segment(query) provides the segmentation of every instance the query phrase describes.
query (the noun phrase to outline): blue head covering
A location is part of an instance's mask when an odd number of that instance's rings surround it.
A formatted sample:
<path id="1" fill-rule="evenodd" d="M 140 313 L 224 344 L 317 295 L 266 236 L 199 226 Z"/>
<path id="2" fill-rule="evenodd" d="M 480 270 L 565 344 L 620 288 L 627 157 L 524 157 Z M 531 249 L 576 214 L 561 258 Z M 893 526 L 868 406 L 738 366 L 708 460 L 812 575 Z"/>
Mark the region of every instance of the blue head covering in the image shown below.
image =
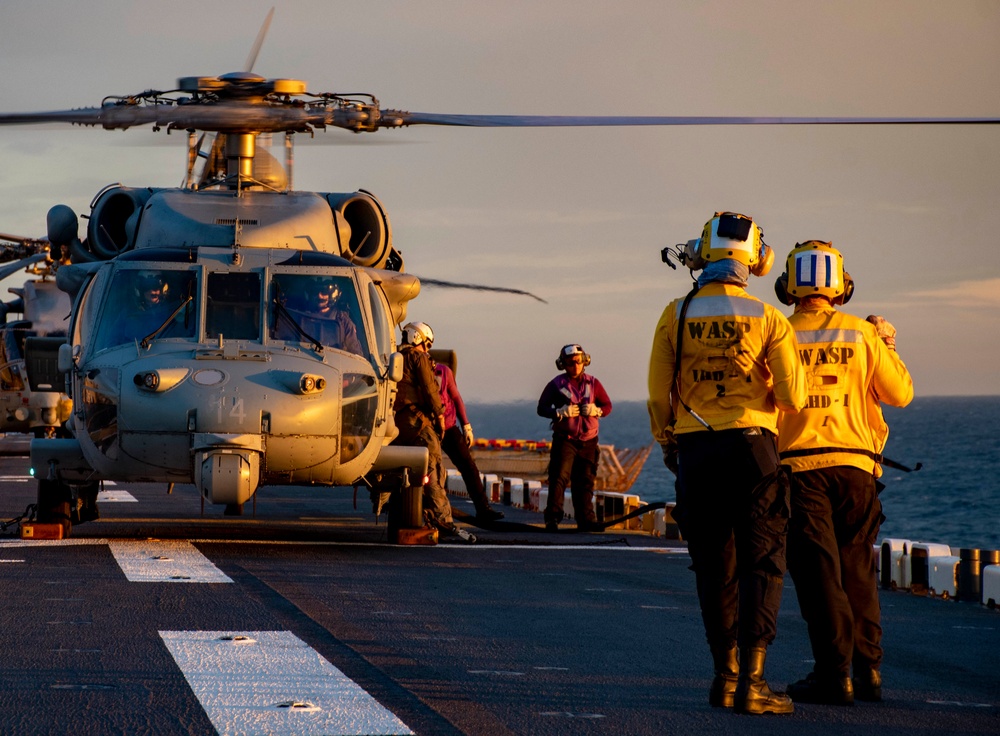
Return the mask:
<path id="1" fill-rule="evenodd" d="M 746 288 L 748 284 L 749 274 L 749 267 L 733 259 L 726 258 L 721 260 L 708 263 L 702 271 L 698 278 L 698 286 L 702 287 L 711 282 L 731 283 Z"/>

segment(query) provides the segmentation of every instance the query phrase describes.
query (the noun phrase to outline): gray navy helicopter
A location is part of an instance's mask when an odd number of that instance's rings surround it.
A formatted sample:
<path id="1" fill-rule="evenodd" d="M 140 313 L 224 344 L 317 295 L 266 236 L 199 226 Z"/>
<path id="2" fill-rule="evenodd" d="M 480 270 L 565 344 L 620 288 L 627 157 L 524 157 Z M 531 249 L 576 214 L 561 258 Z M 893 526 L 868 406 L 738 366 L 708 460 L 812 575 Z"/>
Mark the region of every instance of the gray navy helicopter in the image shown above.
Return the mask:
<path id="1" fill-rule="evenodd" d="M 54 385 L 33 385 L 25 360 L 26 343 L 38 337 L 66 335 L 71 306 L 69 296 L 55 285 L 55 274 L 59 266 L 69 262 L 68 256 L 52 258 L 47 240 L 0 233 L 0 262 L 17 259 L 0 267 L 0 282 L 23 270 L 29 277 L 21 286 L 8 289 L 16 298 L 0 302 L 0 433 L 30 433 L 38 437 L 55 437 L 63 433 L 62 426 L 70 417 L 72 402 L 62 390 L 63 380 Z M 9 320 L 10 315 L 20 313 L 23 319 Z"/>
<path id="2" fill-rule="evenodd" d="M 181 78 L 174 89 L 105 98 L 99 107 L 32 113 L 0 113 L 0 125 L 67 123 L 116 130 L 144 126 L 188 133 L 187 177 L 181 188 L 108 186 L 94 197 L 84 239 L 75 212 L 58 204 L 47 213 L 47 238 L 51 248 L 69 252 L 72 262 L 57 269 L 55 283 L 74 300 L 66 337 L 36 337 L 29 361 L 40 383 L 64 387 L 74 403 L 65 438 L 34 439 L 31 444 L 31 467 L 38 480 L 37 520 L 62 523 L 68 535 L 71 524 L 97 518 L 96 497 L 100 481 L 194 483 L 205 500 L 236 515 L 261 485 L 372 486 L 389 476 L 396 488 L 419 485 L 427 467 L 426 449 L 394 446 L 393 398 L 403 368 L 394 333 L 420 289 L 420 279 L 405 272 L 383 204 L 370 192 L 325 193 L 293 190 L 290 177 L 294 137 L 336 127 L 359 134 L 414 125 L 497 127 L 893 123 L 997 123 L 999 118 L 772 118 L 470 115 L 411 112 L 383 108 L 375 95 L 308 92 L 306 82 L 245 72 Z M 267 148 L 276 135 L 283 135 L 284 165 Z"/>

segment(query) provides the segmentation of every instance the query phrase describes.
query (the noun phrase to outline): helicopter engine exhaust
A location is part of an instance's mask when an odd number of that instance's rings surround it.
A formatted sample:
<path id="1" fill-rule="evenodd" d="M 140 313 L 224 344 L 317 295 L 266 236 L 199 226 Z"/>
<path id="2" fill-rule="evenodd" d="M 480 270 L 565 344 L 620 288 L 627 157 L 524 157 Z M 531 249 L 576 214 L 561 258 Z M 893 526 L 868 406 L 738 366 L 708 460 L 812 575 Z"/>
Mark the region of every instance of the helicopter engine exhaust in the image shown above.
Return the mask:
<path id="1" fill-rule="evenodd" d="M 139 217 L 144 206 L 152 194 L 150 190 L 114 186 L 105 189 L 95 197 L 89 222 L 87 242 L 91 251 L 100 259 L 110 259 L 132 248 L 135 243 L 135 235 Z"/>
<path id="2" fill-rule="evenodd" d="M 380 202 L 371 194 L 363 190 L 347 194 L 327 194 L 326 198 L 334 213 L 335 220 L 341 218 L 348 224 L 350 232 L 348 241 L 340 243 L 341 255 L 357 266 L 382 268 L 392 250 L 391 229 L 388 218 Z"/>

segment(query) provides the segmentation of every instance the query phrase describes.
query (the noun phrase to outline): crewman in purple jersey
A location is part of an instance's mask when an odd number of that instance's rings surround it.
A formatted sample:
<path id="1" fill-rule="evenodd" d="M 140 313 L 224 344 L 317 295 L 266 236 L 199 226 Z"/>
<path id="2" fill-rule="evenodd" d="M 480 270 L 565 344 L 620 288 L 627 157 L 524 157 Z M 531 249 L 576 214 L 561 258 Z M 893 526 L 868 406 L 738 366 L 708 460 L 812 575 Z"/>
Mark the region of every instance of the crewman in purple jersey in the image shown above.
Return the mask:
<path id="1" fill-rule="evenodd" d="M 581 531 L 599 531 L 593 500 L 593 494 L 599 459 L 598 432 L 599 419 L 611 413 L 612 404 L 600 381 L 585 371 L 592 359 L 579 344 L 569 344 L 562 348 L 556 360 L 556 367 L 563 371 L 545 386 L 537 405 L 538 415 L 552 420 L 553 435 L 548 472 L 548 497 L 544 518 L 547 530 L 556 531 L 564 515 L 563 507 L 565 488 L 570 486 L 577 528 Z"/>

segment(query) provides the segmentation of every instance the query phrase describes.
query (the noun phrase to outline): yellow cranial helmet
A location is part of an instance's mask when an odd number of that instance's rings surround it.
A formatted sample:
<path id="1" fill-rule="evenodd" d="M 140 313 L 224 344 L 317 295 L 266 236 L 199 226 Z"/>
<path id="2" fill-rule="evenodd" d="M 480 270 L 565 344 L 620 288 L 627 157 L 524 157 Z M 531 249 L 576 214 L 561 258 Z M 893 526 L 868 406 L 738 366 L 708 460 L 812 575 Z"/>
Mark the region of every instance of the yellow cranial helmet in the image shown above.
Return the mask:
<path id="1" fill-rule="evenodd" d="M 716 212 L 715 216 L 705 224 L 701 238 L 698 243 L 698 258 L 704 262 L 700 267 L 724 259 L 733 259 L 749 267 L 752 274 L 763 277 L 770 269 L 774 259 L 773 250 L 764 242 L 762 229 L 748 216 L 730 212 Z"/>
<path id="2" fill-rule="evenodd" d="M 834 303 L 846 303 L 853 293 L 854 284 L 849 274 L 844 271 L 842 254 L 829 243 L 817 240 L 810 240 L 796 245 L 787 258 L 786 271 L 779 279 L 788 299 L 785 303 L 790 304 L 805 297 L 816 295 L 827 297 Z M 780 291 L 776 283 L 776 292 Z"/>

